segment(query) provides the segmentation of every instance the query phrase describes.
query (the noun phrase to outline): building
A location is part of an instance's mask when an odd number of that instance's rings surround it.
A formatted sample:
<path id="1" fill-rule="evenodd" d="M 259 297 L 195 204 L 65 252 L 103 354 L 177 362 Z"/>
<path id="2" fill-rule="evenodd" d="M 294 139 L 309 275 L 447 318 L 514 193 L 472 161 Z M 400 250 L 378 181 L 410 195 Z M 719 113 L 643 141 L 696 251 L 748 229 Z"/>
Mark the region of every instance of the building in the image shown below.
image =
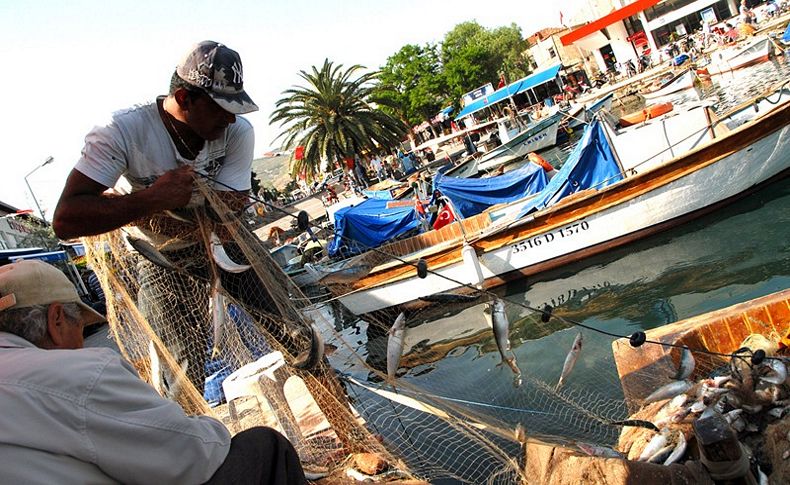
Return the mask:
<path id="1" fill-rule="evenodd" d="M 655 62 L 661 62 L 661 49 L 674 39 L 679 38 L 701 29 L 703 17 L 715 23 L 738 14 L 738 3 L 734 0 L 590 0 L 585 8 L 581 9 L 575 18 L 586 17 L 586 23 L 561 36 L 561 43 L 565 46 L 575 45 L 583 51 L 591 53 L 597 68 L 602 71 L 621 70 L 623 65 L 629 61 L 636 62 L 641 55 L 651 56 Z"/>
<path id="2" fill-rule="evenodd" d="M 32 215 L 32 211 L 26 210 L 22 211 L 10 205 L 0 201 L 0 249 L 14 249 L 19 247 L 22 240 L 33 232 L 35 227 L 41 225 L 41 220 Z"/>

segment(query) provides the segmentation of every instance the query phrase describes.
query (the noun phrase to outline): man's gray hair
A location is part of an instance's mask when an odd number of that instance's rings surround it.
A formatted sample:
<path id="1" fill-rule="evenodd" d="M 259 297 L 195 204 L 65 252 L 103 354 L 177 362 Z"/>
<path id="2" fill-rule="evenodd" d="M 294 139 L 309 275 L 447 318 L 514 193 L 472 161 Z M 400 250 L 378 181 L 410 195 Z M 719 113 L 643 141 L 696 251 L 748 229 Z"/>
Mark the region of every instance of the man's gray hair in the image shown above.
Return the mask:
<path id="1" fill-rule="evenodd" d="M 11 308 L 0 312 L 0 331 L 11 333 L 16 335 L 36 345 L 41 344 L 45 339 L 47 335 L 47 313 L 49 305 L 34 305 L 29 307 L 15 309 Z M 79 324 L 81 321 L 81 311 L 79 306 L 75 303 L 62 303 L 65 315 L 68 321 L 73 324 Z"/>

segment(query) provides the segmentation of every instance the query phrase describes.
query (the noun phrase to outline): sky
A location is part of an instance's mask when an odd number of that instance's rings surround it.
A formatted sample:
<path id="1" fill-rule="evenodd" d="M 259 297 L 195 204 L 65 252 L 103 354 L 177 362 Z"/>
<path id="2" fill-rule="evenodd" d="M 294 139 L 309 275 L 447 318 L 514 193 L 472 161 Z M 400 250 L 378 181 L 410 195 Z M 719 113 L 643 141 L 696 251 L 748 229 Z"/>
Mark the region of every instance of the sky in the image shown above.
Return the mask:
<path id="1" fill-rule="evenodd" d="M 25 183 L 25 175 L 49 220 L 67 176 L 79 157 L 86 133 L 114 111 L 151 100 L 166 93 L 174 66 L 196 41 L 211 39 L 225 44 L 240 53 L 244 68 L 244 85 L 261 111 L 247 115 L 256 132 L 255 158 L 272 148 L 280 127 L 268 125 L 270 113 L 284 90 L 301 83 L 297 72 L 322 64 L 325 58 L 347 66 L 359 64 L 376 70 L 405 44 L 438 43 L 456 24 L 474 19 L 487 29 L 517 23 L 525 37 L 542 28 L 559 26 L 560 9 L 567 20 L 585 6 L 585 0 L 536 1 L 532 0 L 397 0 L 236 0 L 223 2 L 198 0 L 102 0 L 0 0 L 0 53 L 5 73 L 0 80 L 1 93 L 0 142 L 3 171 L 0 177 L 0 201 L 22 209 L 36 209 Z M 38 168 L 50 155 L 54 162 Z"/>

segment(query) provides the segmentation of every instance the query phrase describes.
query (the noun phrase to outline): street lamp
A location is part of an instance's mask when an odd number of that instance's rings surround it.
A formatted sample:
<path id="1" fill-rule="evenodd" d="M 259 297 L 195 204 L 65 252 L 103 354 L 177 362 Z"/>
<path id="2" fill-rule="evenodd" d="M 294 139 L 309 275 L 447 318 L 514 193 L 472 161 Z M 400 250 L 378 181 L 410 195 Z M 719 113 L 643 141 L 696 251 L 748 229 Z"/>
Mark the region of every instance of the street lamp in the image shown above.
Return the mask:
<path id="1" fill-rule="evenodd" d="M 50 155 L 42 164 L 36 167 L 24 177 L 25 182 L 29 191 L 33 197 L 36 206 L 41 216 L 42 221 L 44 222 L 45 226 L 48 225 L 44 214 L 34 193 L 27 179 L 31 175 L 36 171 L 41 168 L 53 162 L 54 158 Z"/>

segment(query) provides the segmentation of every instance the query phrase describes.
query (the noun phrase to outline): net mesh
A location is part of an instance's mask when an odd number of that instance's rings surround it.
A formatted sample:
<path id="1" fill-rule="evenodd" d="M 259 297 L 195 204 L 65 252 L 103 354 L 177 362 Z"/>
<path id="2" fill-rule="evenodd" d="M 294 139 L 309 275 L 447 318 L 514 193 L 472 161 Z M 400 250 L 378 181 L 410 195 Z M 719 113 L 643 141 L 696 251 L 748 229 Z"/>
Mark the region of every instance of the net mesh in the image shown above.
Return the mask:
<path id="1" fill-rule="evenodd" d="M 616 335 L 606 333 L 606 320 L 594 329 L 573 326 L 574 313 L 591 298 L 589 291 L 564 295 L 550 316 L 530 302 L 504 298 L 502 292 L 478 291 L 478 298 L 409 307 L 401 355 L 387 357 L 390 330 L 402 309 L 391 308 L 354 316 L 336 298 L 355 289 L 351 284 L 336 283 L 316 295 L 307 295 L 282 271 L 265 246 L 227 205 L 225 198 L 199 178 L 195 181 L 207 202 L 205 209 L 193 211 L 176 224 L 170 215 L 144 221 L 151 230 L 193 240 L 195 244 L 157 252 L 135 243 L 129 228 L 86 239 L 89 261 L 104 287 L 112 333 L 123 354 L 161 394 L 178 402 L 188 413 L 216 415 L 234 432 L 260 425 L 274 426 L 289 437 L 305 464 L 342 470 L 350 453 L 376 453 L 392 466 L 392 478 L 448 479 L 460 483 L 528 483 L 523 452 L 526 439 L 568 445 L 586 443 L 614 448 L 621 438 L 622 426 L 616 422 L 635 417 L 648 395 L 677 376 L 681 349 L 646 344 L 665 366 L 630 372 L 626 393 L 611 351 Z M 492 300 L 504 301 L 514 362 L 503 366 L 491 320 Z M 695 378 L 709 377 L 729 362 L 724 356 L 697 356 Z M 557 386 L 566 358 L 579 332 L 583 335 L 583 349 L 561 388 Z M 367 256 L 377 265 L 400 257 L 384 248 Z M 223 377 L 224 397 L 209 397 L 209 384 Z M 604 300 L 616 294 L 616 287 L 590 288 Z M 397 358 L 397 376 L 388 378 L 387 364 Z M 188 229 L 175 232 L 162 226 L 182 225 Z"/>

